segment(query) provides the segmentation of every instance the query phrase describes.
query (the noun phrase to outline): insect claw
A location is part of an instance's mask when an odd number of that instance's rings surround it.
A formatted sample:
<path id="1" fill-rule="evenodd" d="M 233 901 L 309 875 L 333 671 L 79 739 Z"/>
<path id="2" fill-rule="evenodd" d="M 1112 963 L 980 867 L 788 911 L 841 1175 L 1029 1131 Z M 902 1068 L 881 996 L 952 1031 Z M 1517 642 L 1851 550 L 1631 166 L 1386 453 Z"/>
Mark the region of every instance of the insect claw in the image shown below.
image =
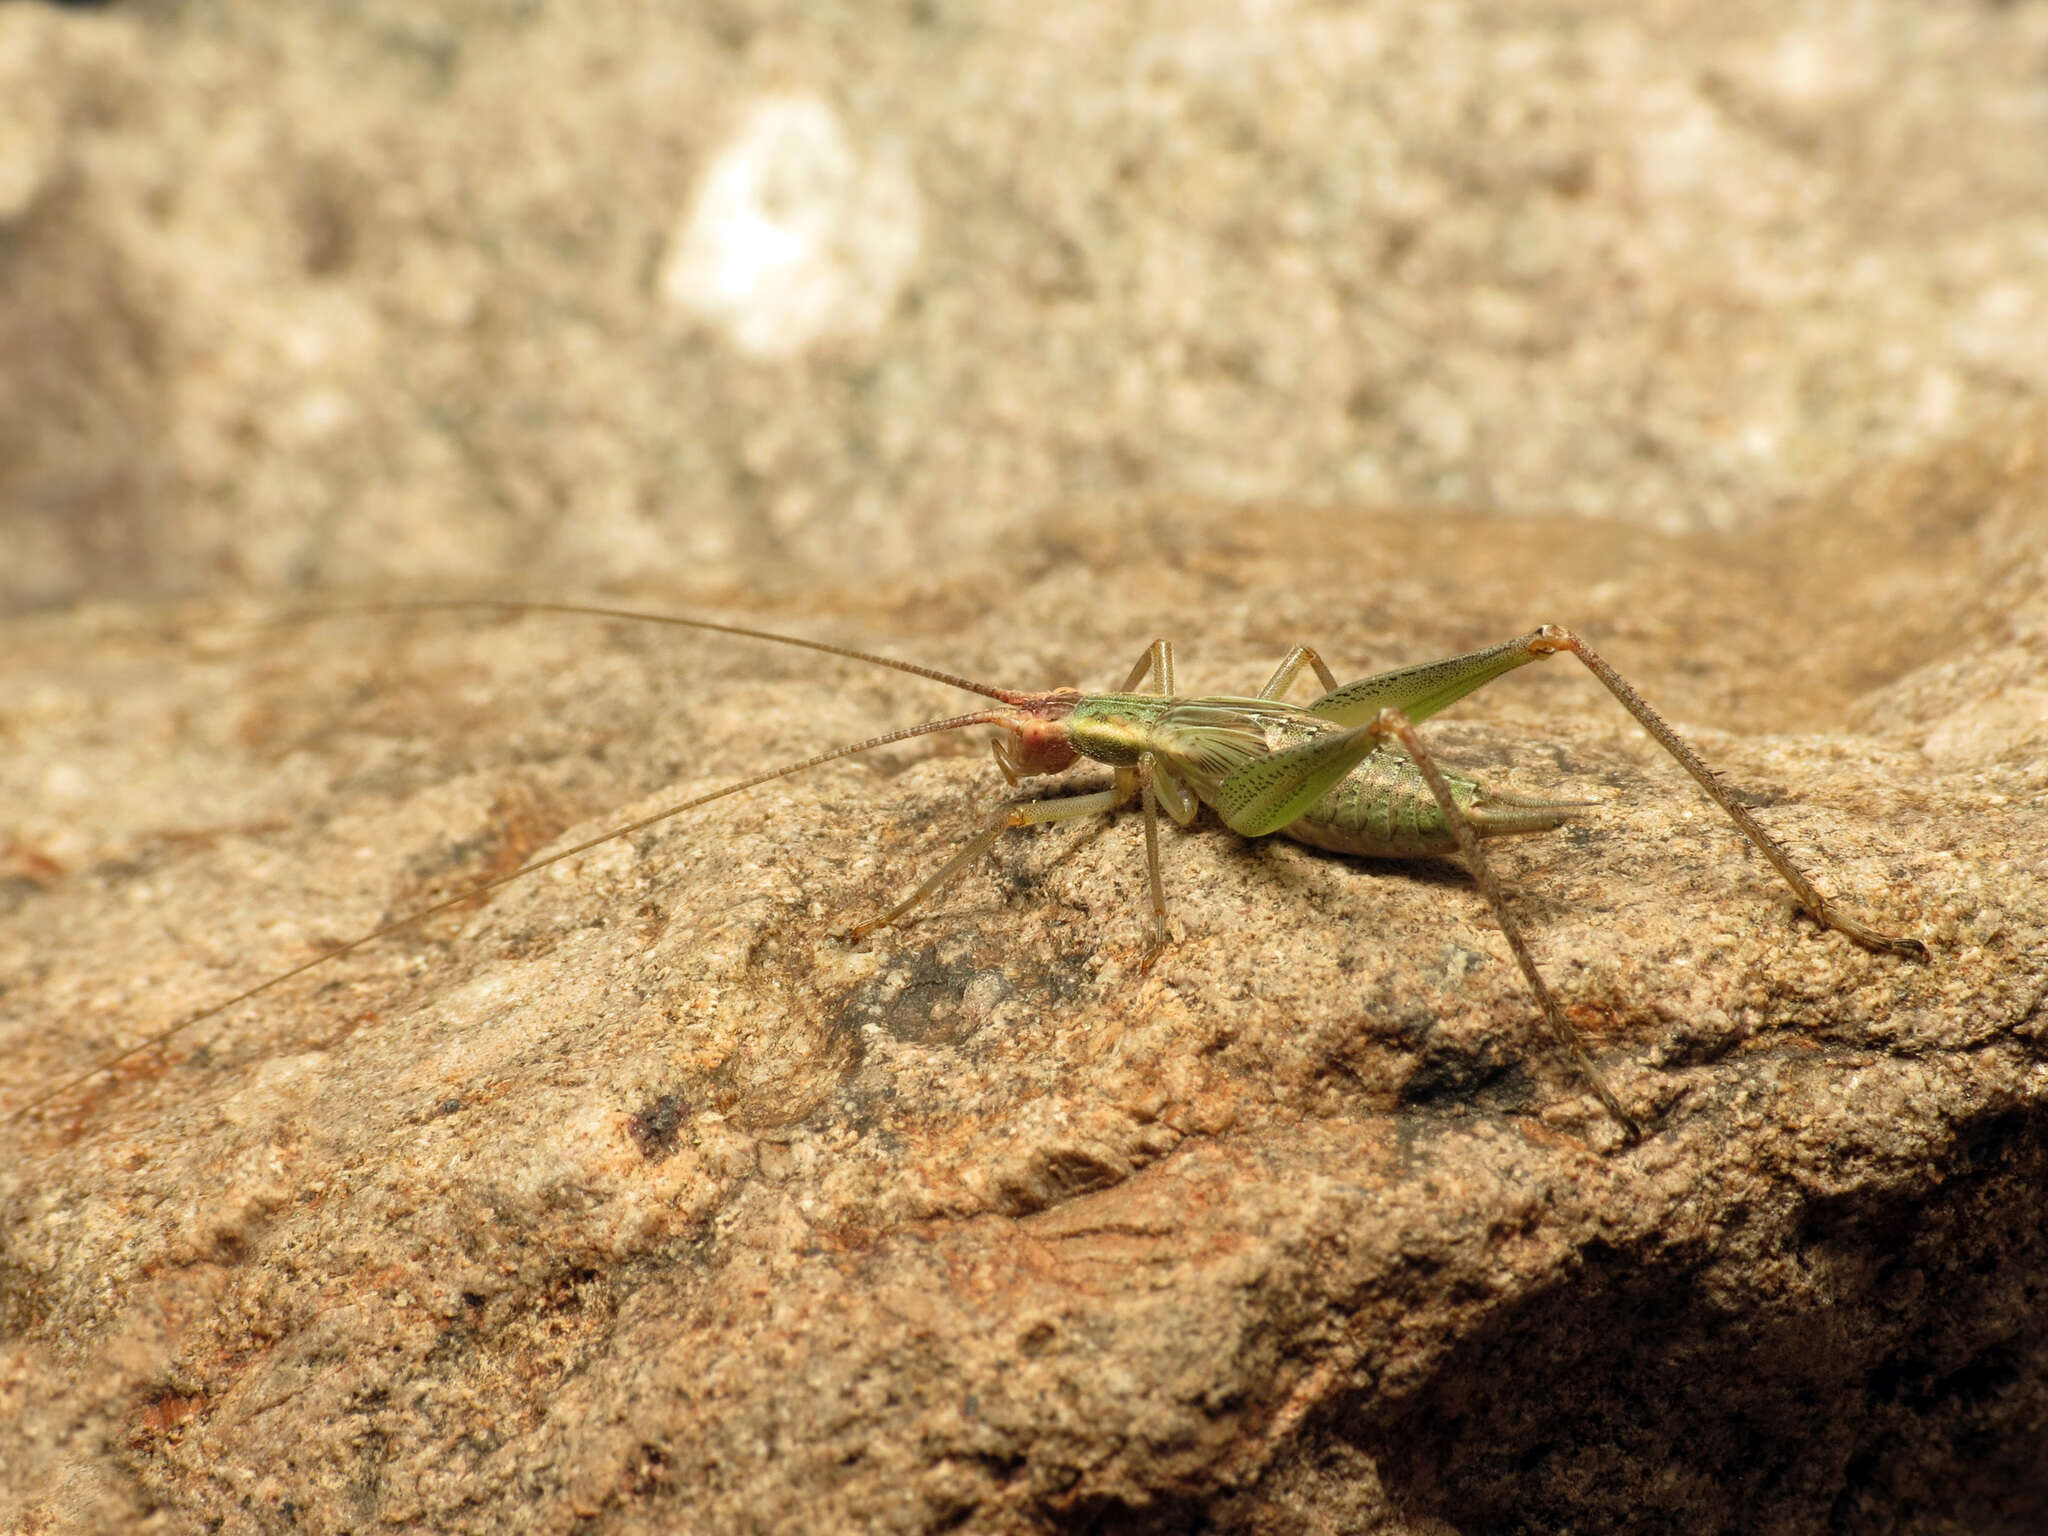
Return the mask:
<path id="1" fill-rule="evenodd" d="M 1848 935 L 1867 948 L 1923 961 L 1930 959 L 1930 952 L 1926 944 L 1917 938 L 1886 935 L 1867 930 Z"/>

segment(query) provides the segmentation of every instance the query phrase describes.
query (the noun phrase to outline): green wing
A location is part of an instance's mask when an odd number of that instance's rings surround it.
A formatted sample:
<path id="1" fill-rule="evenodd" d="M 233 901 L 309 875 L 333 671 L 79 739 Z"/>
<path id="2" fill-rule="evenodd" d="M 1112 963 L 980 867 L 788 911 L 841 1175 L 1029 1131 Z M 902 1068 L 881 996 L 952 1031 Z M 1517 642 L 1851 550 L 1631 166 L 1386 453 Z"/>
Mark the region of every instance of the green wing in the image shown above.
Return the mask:
<path id="1" fill-rule="evenodd" d="M 1178 701 L 1158 717 L 1148 733 L 1150 748 L 1189 781 L 1216 785 L 1277 748 L 1329 727 L 1298 707 L 1245 698 L 1211 697 Z"/>

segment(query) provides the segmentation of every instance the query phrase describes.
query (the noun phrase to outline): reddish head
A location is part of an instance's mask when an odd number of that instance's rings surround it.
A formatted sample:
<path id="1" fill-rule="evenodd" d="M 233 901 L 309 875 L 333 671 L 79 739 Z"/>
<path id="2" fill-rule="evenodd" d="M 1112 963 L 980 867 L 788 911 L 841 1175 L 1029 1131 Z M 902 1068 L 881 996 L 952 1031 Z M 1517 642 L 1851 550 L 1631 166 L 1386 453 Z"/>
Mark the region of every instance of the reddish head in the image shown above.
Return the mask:
<path id="1" fill-rule="evenodd" d="M 1020 778 L 1060 772 L 1077 760 L 1067 721 L 1081 695 L 1076 688 L 1061 688 L 1041 693 L 1015 693 L 1006 691 L 1001 695 L 1012 708 L 991 714 L 991 720 L 1010 734 L 1007 740 L 997 740 L 995 757 L 1013 783 Z"/>

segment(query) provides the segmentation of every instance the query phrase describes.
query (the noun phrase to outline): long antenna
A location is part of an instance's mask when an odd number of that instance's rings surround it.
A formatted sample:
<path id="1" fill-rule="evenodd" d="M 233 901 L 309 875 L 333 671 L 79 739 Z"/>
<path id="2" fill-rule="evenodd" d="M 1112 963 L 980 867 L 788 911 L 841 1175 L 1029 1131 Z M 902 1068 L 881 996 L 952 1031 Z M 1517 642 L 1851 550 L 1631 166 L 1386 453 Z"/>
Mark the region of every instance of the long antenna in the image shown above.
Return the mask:
<path id="1" fill-rule="evenodd" d="M 936 669 L 835 644 L 745 627 L 665 614 L 570 603 L 508 599 L 431 599 L 357 604 L 285 614 L 268 621 L 283 624 L 362 614 L 462 610 L 492 610 L 504 612 L 549 612 L 664 624 L 764 641 L 859 661 L 913 675 L 1012 704 L 1028 696 Z"/>
<path id="2" fill-rule="evenodd" d="M 322 965 L 344 957 L 381 938 L 545 868 L 697 808 L 796 773 L 906 739 L 984 724 L 1000 724 L 1006 716 L 999 711 L 980 711 L 904 727 L 797 761 L 676 804 L 418 909 L 195 1013 L 39 1094 L 0 1118 L 0 1125 L 10 1125 L 72 1089 L 238 1005 Z M 919 672 L 942 681 L 955 681 L 939 673 L 843 650 L 845 655 Z M 834 647 L 793 640 L 810 648 L 837 651 Z M 566 609 L 566 605 L 530 605 L 563 608 L 567 611 L 606 612 L 602 610 Z M 730 629 L 732 633 L 751 635 L 753 631 Z M 695 627 L 719 629 L 728 627 L 704 624 Z"/>

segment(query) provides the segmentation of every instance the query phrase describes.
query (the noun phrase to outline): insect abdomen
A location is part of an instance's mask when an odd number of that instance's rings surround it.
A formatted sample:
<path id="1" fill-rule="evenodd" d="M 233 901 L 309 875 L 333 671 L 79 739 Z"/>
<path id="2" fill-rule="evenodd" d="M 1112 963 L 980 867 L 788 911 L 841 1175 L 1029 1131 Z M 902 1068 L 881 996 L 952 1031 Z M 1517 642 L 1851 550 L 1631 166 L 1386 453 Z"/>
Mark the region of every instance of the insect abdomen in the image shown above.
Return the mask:
<path id="1" fill-rule="evenodd" d="M 1371 857 L 1406 858 L 1450 854 L 1457 848 L 1443 813 L 1407 755 L 1385 748 L 1370 755 L 1303 816 L 1281 830 L 1293 839 L 1327 850 Z M 1445 774 L 1455 799 L 1482 838 L 1552 830 L 1571 814 L 1568 806 L 1515 800 L 1492 795 L 1476 781 L 1456 774 Z"/>

